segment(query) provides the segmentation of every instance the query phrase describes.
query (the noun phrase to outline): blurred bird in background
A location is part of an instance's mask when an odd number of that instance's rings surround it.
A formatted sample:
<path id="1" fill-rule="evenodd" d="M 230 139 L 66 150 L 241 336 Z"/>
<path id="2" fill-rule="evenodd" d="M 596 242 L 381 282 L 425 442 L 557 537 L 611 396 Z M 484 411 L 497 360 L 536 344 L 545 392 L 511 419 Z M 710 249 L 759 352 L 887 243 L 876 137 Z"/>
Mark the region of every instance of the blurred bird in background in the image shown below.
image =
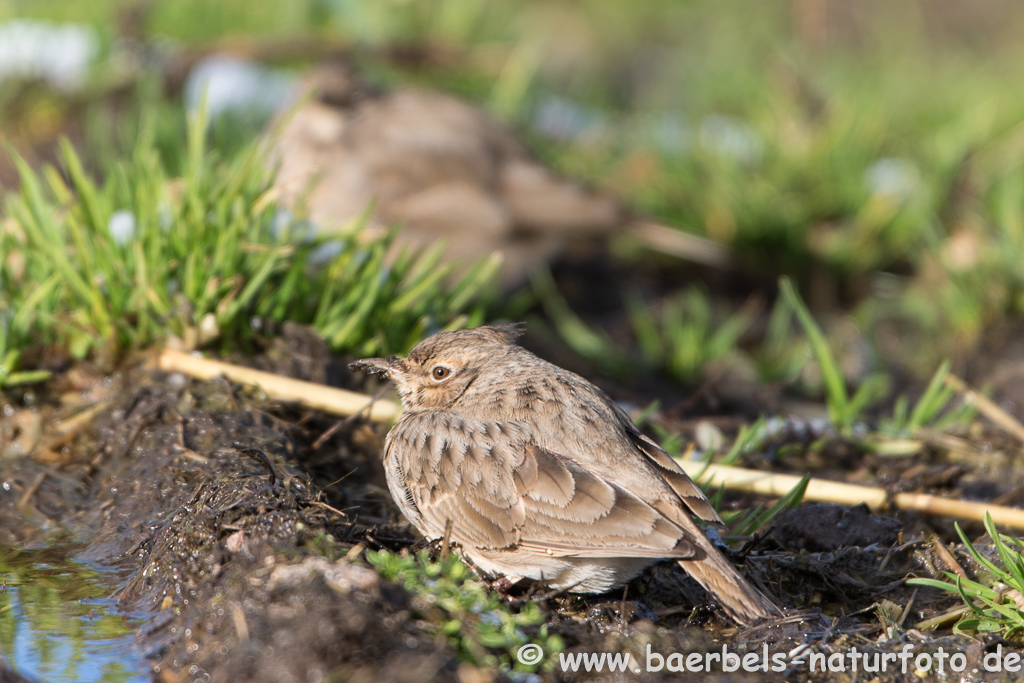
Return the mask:
<path id="1" fill-rule="evenodd" d="M 378 231 L 399 224 L 399 244 L 426 246 L 445 240 L 448 257 L 467 261 L 500 252 L 503 257 L 501 281 L 508 288 L 524 283 L 531 267 L 571 253 L 585 253 L 616 232 L 629 230 L 652 249 L 720 268 L 729 257 L 723 245 L 638 218 L 613 198 L 559 177 L 532 158 L 511 132 L 477 108 L 446 94 L 411 88 L 380 90 L 366 83 L 344 59 L 332 59 L 313 71 L 305 80 L 303 103 L 281 114 L 273 126 L 272 162 L 278 166 L 276 186 L 281 202 L 323 229 L 340 229 L 372 208 L 368 228 Z"/>

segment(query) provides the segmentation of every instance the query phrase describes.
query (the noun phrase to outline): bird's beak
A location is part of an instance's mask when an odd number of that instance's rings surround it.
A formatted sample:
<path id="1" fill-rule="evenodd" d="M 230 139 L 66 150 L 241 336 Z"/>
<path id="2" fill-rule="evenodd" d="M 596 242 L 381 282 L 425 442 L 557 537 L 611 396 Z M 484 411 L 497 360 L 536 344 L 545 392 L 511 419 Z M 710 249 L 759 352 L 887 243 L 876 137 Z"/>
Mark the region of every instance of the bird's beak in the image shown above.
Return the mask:
<path id="1" fill-rule="evenodd" d="M 404 375 L 409 371 L 404 359 L 395 356 L 384 359 L 382 358 L 373 358 L 363 359 L 350 363 L 347 368 L 351 371 L 362 371 L 370 374 L 383 375 L 392 380 L 396 380 L 396 375 Z"/>

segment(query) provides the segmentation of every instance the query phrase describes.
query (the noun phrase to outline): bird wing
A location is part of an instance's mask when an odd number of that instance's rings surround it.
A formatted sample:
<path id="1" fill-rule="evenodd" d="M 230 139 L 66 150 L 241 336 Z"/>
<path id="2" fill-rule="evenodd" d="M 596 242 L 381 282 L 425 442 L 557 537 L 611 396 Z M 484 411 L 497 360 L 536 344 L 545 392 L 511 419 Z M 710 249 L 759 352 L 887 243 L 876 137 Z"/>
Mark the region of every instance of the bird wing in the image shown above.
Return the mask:
<path id="1" fill-rule="evenodd" d="M 723 524 L 722 520 L 702 491 L 681 468 L 675 460 L 656 443 L 648 437 L 638 431 L 627 430 L 630 440 L 644 455 L 692 513 L 703 520 L 717 524 Z"/>
<path id="2" fill-rule="evenodd" d="M 398 483 L 396 494 L 411 506 L 418 528 L 429 538 L 441 538 L 448 532 L 452 541 L 467 547 L 498 549 L 515 547 L 561 557 L 647 557 L 683 559 L 693 557 L 696 552 L 687 532 L 638 497 L 570 460 L 535 444 L 529 427 L 518 423 L 469 420 L 450 412 L 433 411 L 404 415 L 389 435 L 385 458 L 391 479 Z"/>

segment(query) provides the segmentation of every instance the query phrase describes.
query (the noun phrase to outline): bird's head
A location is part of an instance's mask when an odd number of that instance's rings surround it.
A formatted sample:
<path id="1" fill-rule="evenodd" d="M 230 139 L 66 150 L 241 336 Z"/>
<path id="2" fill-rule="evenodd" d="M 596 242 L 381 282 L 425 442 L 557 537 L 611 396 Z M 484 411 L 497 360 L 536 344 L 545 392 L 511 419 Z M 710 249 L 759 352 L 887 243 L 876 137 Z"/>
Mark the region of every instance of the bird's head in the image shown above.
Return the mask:
<path id="1" fill-rule="evenodd" d="M 413 348 L 406 359 L 398 357 L 361 359 L 348 365 L 350 370 L 358 370 L 385 376 L 396 384 L 405 409 L 445 409 L 454 404 L 480 375 L 485 367 L 501 362 L 524 331 L 522 324 L 513 324 L 443 332 L 432 335 Z"/>

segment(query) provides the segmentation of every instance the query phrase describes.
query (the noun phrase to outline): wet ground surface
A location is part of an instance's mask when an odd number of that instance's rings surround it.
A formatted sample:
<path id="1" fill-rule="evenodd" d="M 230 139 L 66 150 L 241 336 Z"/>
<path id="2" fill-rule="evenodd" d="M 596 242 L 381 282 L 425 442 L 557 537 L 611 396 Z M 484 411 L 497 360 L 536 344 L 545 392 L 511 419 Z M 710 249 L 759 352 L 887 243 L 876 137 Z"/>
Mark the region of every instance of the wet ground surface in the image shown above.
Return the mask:
<path id="1" fill-rule="evenodd" d="M 15 431 L 5 436 L 0 468 L 0 542 L 18 548 L 0 569 L 10 587 L 0 603 L 0 634 L 0 653 L 24 674 L 40 680 L 442 681 L 537 680 L 469 662 L 442 629 L 450 613 L 382 577 L 364 561 L 366 552 L 379 549 L 402 553 L 422 547 L 391 501 L 379 462 L 384 428 L 267 402 L 258 392 L 221 381 L 200 382 L 152 371 L 144 357 L 126 364 L 120 373 L 107 377 L 83 365 L 65 365 L 45 388 L 4 397 Z M 658 565 L 615 594 L 588 597 L 527 595 L 541 606 L 547 632 L 561 637 L 568 654 L 625 651 L 642 663 L 650 652 L 762 651 L 787 654 L 788 672 L 721 673 L 722 680 L 805 680 L 811 654 L 894 653 L 909 644 L 919 653 L 943 647 L 977 660 L 1002 642 L 916 631 L 917 621 L 960 604 L 958 599 L 904 585 L 907 575 L 936 576 L 949 568 L 947 556 L 931 540 L 933 533 L 950 540 L 951 522 L 902 513 L 892 518 L 816 503 L 785 514 L 776 525 L 733 551 L 747 575 L 789 609 L 786 620 L 742 631 L 727 623 L 700 588 L 673 564 Z M 744 465 L 816 473 L 844 480 L 956 495 L 967 491 L 1007 492 L 1013 458 L 991 456 L 984 471 L 958 464 L 956 452 L 934 449 L 915 459 L 881 459 L 792 423 Z M 4 617 L 3 605 L 27 614 L 42 611 L 41 586 L 74 566 L 99 592 L 46 593 L 67 625 L 90 617 L 105 637 L 81 644 L 90 673 L 69 678 L 62 668 L 74 661 L 59 641 L 28 656 L 17 634 L 33 619 Z M 341 359 L 332 359 L 314 335 L 291 328 L 250 364 L 305 379 L 352 386 Z M 669 405 L 657 419 L 692 436 L 693 422 Z M 707 674 L 681 674 L 668 667 L 643 678 L 707 680 Z M 880 680 L 917 680 L 912 670 L 873 674 Z M 809 675 L 814 680 L 860 680 L 860 673 Z M 961 545 L 950 553 L 970 573 L 976 569 Z M 748 507 L 754 499 L 728 498 L 726 510 Z M 562 672 L 541 671 L 541 680 L 562 680 Z M 114 644 L 109 655 L 92 655 L 101 644 Z M 543 627 L 523 626 L 529 637 Z M 989 451 L 1000 452 L 994 436 Z M 972 680 L 995 680 L 987 673 Z"/>

